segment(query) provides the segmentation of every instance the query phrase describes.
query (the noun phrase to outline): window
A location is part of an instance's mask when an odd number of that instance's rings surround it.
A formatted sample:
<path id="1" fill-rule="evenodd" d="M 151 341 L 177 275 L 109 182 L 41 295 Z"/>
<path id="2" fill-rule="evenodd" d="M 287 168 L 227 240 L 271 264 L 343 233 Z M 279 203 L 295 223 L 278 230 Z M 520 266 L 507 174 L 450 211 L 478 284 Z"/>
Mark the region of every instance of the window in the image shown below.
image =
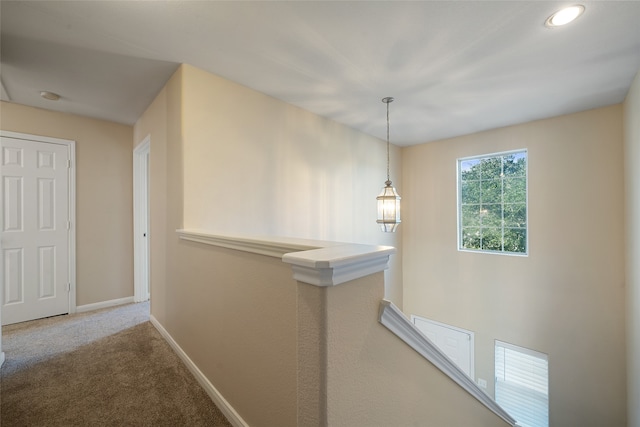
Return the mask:
<path id="1" fill-rule="evenodd" d="M 517 420 L 519 426 L 526 427 L 548 427 L 548 358 L 546 354 L 516 346 L 496 340 L 495 345 L 495 401 Z"/>
<path id="2" fill-rule="evenodd" d="M 522 255 L 527 254 L 527 150 L 495 154 L 458 160 L 458 202 L 459 250 L 466 250 L 518 254 Z"/>

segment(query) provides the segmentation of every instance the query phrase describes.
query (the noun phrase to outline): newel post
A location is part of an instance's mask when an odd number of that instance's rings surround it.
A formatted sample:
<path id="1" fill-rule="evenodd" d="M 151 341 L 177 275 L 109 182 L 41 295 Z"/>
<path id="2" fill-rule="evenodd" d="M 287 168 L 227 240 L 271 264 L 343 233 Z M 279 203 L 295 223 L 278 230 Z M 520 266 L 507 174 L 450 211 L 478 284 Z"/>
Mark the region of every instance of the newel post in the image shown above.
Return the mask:
<path id="1" fill-rule="evenodd" d="M 297 304 L 297 359 L 298 363 L 297 396 L 297 425 L 303 427 L 327 426 L 330 422 L 331 387 L 329 383 L 330 375 L 339 372 L 340 352 L 349 350 L 342 348 L 336 352 L 333 333 L 343 321 L 357 329 L 358 316 L 368 318 L 371 310 L 375 320 L 375 309 L 384 295 L 384 271 L 388 266 L 389 257 L 397 251 L 392 247 L 348 244 L 285 254 L 282 259 L 292 266 L 294 279 L 298 281 Z M 367 309 L 362 308 L 363 301 Z"/>

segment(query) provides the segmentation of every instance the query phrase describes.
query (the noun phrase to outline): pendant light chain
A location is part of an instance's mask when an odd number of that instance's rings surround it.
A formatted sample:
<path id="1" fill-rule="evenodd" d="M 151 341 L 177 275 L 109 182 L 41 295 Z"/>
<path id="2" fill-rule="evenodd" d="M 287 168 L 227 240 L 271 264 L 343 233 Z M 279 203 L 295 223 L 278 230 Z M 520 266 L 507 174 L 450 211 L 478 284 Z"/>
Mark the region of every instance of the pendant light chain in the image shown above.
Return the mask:
<path id="1" fill-rule="evenodd" d="M 386 103 L 387 111 L 387 164 L 387 181 L 390 181 L 390 139 L 389 135 L 390 135 L 389 131 L 390 127 L 389 116 L 389 103 L 392 99 Z"/>
<path id="2" fill-rule="evenodd" d="M 387 121 L 387 180 L 386 184 L 389 185 L 391 184 L 390 177 L 390 131 L 389 108 L 389 103 L 394 101 L 394 97 L 386 97 L 381 100 L 386 103 L 387 109 L 387 117 L 386 115 Z"/>

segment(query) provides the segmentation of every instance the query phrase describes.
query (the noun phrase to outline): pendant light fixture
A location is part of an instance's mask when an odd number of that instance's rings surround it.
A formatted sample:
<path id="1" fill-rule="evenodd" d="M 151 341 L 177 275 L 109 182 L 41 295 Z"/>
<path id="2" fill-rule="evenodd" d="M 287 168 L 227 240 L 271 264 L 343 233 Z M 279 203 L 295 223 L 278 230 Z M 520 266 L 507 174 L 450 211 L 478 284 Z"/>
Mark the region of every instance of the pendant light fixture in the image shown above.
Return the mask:
<path id="1" fill-rule="evenodd" d="M 389 136 L 389 103 L 394 101 L 394 97 L 386 97 L 381 100 L 387 105 L 387 180 L 385 186 L 380 194 L 377 198 L 377 222 L 380 226 L 383 232 L 395 232 L 398 226 L 401 221 L 400 216 L 400 197 L 393 186 L 390 179 L 389 168 L 390 147 Z"/>

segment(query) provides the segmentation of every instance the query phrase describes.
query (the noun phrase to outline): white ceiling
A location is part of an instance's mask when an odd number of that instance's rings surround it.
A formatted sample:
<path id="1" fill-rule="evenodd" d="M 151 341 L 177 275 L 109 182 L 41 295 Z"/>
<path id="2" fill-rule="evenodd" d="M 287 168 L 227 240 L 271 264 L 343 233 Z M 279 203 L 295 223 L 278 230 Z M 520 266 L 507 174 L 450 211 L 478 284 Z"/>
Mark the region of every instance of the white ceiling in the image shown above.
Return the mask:
<path id="1" fill-rule="evenodd" d="M 391 106 L 391 143 L 406 146 L 623 102 L 640 64 L 640 1 L 580 1 L 587 9 L 577 21 L 563 28 L 548 29 L 543 25 L 547 17 L 567 2 L 558 1 L 162 1 L 0 1 L 2 100 L 130 124 L 135 122 L 180 63 L 188 63 L 375 136 L 386 140 L 386 106 L 379 100 L 390 95 L 397 99 Z M 38 95 L 41 90 L 53 91 L 63 96 L 59 102 L 46 101 Z"/>

